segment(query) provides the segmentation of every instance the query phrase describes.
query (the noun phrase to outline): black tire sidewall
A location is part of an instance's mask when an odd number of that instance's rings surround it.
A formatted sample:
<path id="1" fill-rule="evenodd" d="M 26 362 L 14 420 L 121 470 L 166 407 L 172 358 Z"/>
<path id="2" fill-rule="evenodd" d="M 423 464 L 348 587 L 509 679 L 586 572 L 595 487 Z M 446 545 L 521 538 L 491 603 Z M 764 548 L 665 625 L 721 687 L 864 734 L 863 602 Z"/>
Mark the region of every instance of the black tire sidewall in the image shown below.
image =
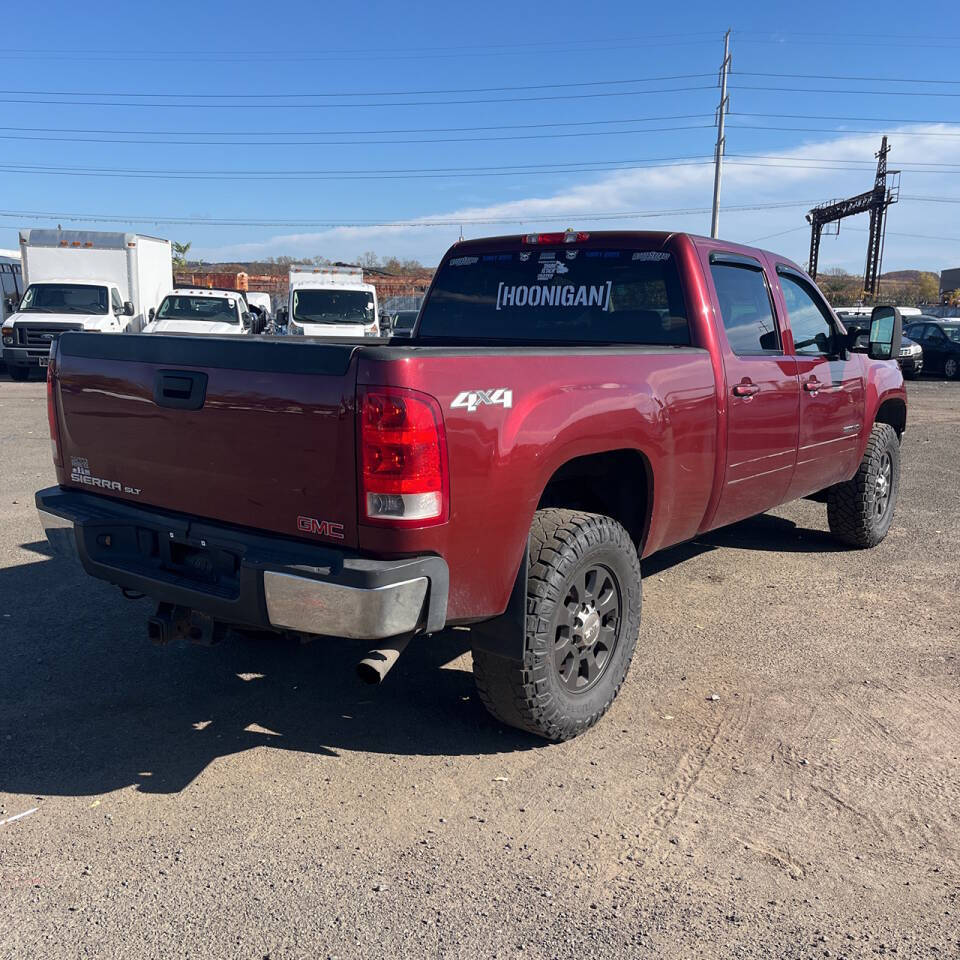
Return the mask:
<path id="1" fill-rule="evenodd" d="M 871 512 L 867 521 L 871 535 L 879 541 L 885 537 L 893 521 L 899 492 L 900 480 L 900 447 L 895 433 L 891 427 L 884 432 L 885 439 L 878 452 L 876 463 L 870 463 L 865 473 L 868 494 L 865 507 Z M 889 453 L 891 460 L 891 486 L 887 510 L 881 518 L 874 513 L 876 479 L 885 453 Z"/>
<path id="2" fill-rule="evenodd" d="M 552 606 L 548 629 L 531 637 L 531 652 L 536 660 L 548 660 L 542 679 L 544 690 L 559 715 L 555 721 L 566 727 L 582 727 L 594 722 L 598 713 L 602 713 L 616 696 L 627 674 L 638 639 L 642 599 L 638 564 L 634 555 L 632 559 L 618 543 L 606 539 L 600 543 L 591 545 L 576 556 L 574 564 L 564 577 L 559 599 Z M 601 565 L 609 569 L 616 579 L 620 595 L 621 620 L 617 641 L 611 658 L 597 682 L 582 694 L 571 693 L 562 682 L 555 664 L 553 652 L 556 622 L 562 600 L 578 572 L 587 566 Z"/>

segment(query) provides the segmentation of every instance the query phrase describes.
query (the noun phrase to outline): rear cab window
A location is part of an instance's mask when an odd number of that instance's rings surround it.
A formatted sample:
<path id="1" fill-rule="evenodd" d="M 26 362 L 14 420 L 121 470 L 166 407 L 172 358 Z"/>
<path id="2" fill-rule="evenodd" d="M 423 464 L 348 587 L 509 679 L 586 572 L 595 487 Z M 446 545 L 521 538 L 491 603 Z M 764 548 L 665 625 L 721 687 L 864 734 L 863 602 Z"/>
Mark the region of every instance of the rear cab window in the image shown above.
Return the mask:
<path id="1" fill-rule="evenodd" d="M 458 249 L 441 265 L 420 316 L 419 338 L 423 340 L 587 344 L 690 345 L 690 332 L 678 269 L 670 252 L 658 249 L 639 249 L 613 243 L 608 246 L 550 245 L 530 244 L 528 248 L 512 249 L 513 244 L 505 243 L 503 251 Z"/>

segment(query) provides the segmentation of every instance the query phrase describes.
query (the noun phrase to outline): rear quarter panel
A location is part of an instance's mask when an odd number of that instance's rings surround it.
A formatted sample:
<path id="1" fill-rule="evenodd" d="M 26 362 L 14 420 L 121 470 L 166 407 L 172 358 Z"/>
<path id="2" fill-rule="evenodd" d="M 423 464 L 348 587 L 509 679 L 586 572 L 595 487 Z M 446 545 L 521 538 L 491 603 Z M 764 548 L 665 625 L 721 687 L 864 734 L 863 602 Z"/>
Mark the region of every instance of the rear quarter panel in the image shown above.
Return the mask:
<path id="1" fill-rule="evenodd" d="M 443 554 L 450 568 L 449 621 L 461 621 L 498 615 L 505 609 L 539 499 L 554 471 L 571 459 L 593 453 L 624 449 L 640 451 L 648 461 L 653 479 L 653 507 L 644 553 L 696 535 L 712 491 L 717 430 L 717 414 L 713 368 L 708 351 L 694 348 L 643 348 L 543 349 L 526 347 L 509 350 L 412 348 L 403 359 L 377 358 L 377 351 L 364 351 L 358 371 L 358 384 L 394 384 L 424 391 L 437 398 L 443 409 L 449 456 L 451 512 L 448 524 L 414 531 L 359 525 L 360 548 L 386 554 L 427 551 Z M 472 411 L 451 406 L 462 390 L 511 389 L 513 406 L 483 405 Z M 638 489 L 646 478 L 636 477 Z"/>

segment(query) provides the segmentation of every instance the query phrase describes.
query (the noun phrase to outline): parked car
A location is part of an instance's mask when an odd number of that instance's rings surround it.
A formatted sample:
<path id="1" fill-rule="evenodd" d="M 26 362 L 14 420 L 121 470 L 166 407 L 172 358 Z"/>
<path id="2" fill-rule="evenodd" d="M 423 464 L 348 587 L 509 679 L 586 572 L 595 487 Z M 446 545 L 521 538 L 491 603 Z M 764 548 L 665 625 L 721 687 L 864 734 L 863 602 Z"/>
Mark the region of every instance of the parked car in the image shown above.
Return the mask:
<path id="1" fill-rule="evenodd" d="M 901 344 L 898 361 L 905 378 L 914 379 L 920 376 L 924 365 L 923 352 L 921 346 L 903 334 Z M 867 352 L 869 339 L 870 318 L 859 314 L 851 316 L 838 313 L 848 331 L 858 331 L 854 349 L 860 352 Z"/>
<path id="2" fill-rule="evenodd" d="M 499 720 L 555 741 L 573 737 L 593 725 L 613 702 L 636 652 L 641 611 L 640 558 L 803 496 L 826 500 L 828 525 L 839 540 L 858 549 L 877 545 L 889 531 L 898 494 L 907 391 L 894 357 L 902 334 L 896 308 L 876 308 L 868 355 L 852 352 L 853 343 L 810 278 L 787 258 L 741 245 L 677 233 L 567 232 L 461 241 L 444 256 L 420 312 L 416 345 L 367 339 L 114 337 L 67 333 L 55 346 L 47 384 L 57 486 L 37 492 L 36 501 L 52 550 L 79 558 L 88 574 L 159 601 L 146 632 L 158 642 L 184 636 L 204 643 L 231 626 L 370 640 L 375 646 L 357 668 L 372 683 L 383 679 L 412 636 L 468 624 L 479 697 Z"/>
<path id="3" fill-rule="evenodd" d="M 148 323 L 143 332 L 147 334 L 199 334 L 211 336 L 234 336 L 262 332 L 264 321 L 262 317 L 253 315 L 247 308 L 243 295 L 234 291 L 195 288 L 191 289 L 178 289 L 165 297 L 155 312 L 151 310 Z"/>
<path id="4" fill-rule="evenodd" d="M 949 379 L 960 379 L 960 320 L 943 320 L 932 317 L 924 316 L 918 321 L 909 323 L 905 332 L 922 347 L 924 365 L 928 372 L 939 372 Z"/>
<path id="5" fill-rule="evenodd" d="M 413 331 L 419 311 L 414 310 L 412 311 L 400 311 L 394 315 L 391 330 L 392 336 L 399 337 L 412 337 Z"/>

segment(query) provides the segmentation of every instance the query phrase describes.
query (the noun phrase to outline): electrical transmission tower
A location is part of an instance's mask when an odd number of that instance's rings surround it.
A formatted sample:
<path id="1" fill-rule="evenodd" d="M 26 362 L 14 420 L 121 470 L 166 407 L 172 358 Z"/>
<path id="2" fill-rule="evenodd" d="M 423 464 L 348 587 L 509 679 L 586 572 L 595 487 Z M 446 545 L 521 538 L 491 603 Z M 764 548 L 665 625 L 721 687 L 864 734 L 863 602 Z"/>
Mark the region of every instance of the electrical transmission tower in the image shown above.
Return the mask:
<path id="1" fill-rule="evenodd" d="M 825 226 L 836 223 L 836 233 L 839 233 L 841 219 L 869 211 L 870 222 L 863 286 L 866 297 L 871 298 L 876 296 L 883 252 L 887 208 L 898 200 L 900 171 L 887 169 L 887 155 L 890 149 L 885 135 L 877 156 L 878 164 L 874 185 L 871 190 L 850 198 L 821 204 L 809 211 L 805 218 L 811 225 L 811 239 L 808 272 L 816 280 L 821 236 Z"/>

